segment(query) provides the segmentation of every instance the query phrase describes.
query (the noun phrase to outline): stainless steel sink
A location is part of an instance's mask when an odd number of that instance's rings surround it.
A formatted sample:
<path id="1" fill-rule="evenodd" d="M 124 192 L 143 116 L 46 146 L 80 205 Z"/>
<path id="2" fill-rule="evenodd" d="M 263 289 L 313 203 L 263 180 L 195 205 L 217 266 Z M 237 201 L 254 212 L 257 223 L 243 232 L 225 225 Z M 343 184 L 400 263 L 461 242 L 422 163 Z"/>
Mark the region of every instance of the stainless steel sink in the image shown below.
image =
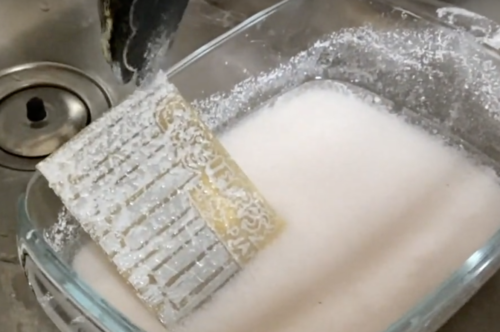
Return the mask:
<path id="1" fill-rule="evenodd" d="M 15 235 L 18 197 L 24 192 L 36 164 L 60 144 L 61 137 L 69 137 L 120 100 L 128 91 L 129 87 L 119 85 L 101 54 L 100 41 L 96 39 L 100 25 L 98 7 L 88 5 L 89 0 L 3 0 L 0 6 L 0 326 L 2 331 L 33 331 L 52 332 L 56 329 L 40 316 L 26 284 L 20 279 L 21 269 L 17 264 L 17 253 Z M 275 0 L 192 0 L 177 35 L 177 40 L 163 66 L 171 65 L 208 41 L 260 10 L 279 1 Z M 442 331 L 467 331 L 495 332 L 500 329 L 500 275 L 495 277 Z M 500 22 L 500 0 L 446 0 L 446 2 L 463 7 Z M 38 99 L 43 99 L 45 104 L 41 106 Z"/>

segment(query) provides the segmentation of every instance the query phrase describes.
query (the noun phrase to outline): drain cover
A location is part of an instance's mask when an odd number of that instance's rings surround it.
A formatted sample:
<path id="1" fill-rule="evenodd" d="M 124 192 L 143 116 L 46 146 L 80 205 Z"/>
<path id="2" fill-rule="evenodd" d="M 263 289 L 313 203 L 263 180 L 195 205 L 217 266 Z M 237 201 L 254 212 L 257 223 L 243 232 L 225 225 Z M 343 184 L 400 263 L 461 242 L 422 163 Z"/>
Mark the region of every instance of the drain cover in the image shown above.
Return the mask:
<path id="1" fill-rule="evenodd" d="M 4 167 L 19 171 L 34 171 L 37 163 L 53 152 L 61 145 L 74 136 L 89 123 L 95 120 L 112 105 L 112 100 L 107 90 L 102 87 L 100 83 L 80 70 L 66 65 L 46 62 L 23 64 L 0 72 L 0 167 Z"/>
<path id="2" fill-rule="evenodd" d="M 52 87 L 40 87 L 36 88 L 29 88 L 13 94 L 5 99 L 0 104 L 0 148 L 12 154 L 23 157 L 33 158 L 46 156 L 52 153 L 86 126 L 89 121 L 89 111 L 81 99 L 72 93 L 60 88 Z"/>

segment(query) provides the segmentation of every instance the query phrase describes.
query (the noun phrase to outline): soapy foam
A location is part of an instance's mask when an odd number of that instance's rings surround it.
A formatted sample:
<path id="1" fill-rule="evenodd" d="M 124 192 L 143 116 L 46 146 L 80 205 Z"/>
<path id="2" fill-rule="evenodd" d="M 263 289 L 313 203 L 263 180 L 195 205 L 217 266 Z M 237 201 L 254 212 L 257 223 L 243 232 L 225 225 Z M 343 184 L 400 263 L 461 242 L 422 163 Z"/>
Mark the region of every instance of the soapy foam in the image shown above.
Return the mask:
<path id="1" fill-rule="evenodd" d="M 200 310 L 185 320 L 179 330 L 186 332 L 257 332 L 340 331 L 381 332 L 441 283 L 496 232 L 500 224 L 500 190 L 493 172 L 473 164 L 455 151 L 397 118 L 351 96 L 318 88 L 288 93 L 273 105 L 249 116 L 220 137 L 222 143 L 267 199 L 288 223 L 286 231 Z M 74 267 L 80 277 L 133 322 L 148 332 L 161 332 L 165 329 L 136 299 L 94 244 L 89 244 L 78 253 L 74 261 Z"/>

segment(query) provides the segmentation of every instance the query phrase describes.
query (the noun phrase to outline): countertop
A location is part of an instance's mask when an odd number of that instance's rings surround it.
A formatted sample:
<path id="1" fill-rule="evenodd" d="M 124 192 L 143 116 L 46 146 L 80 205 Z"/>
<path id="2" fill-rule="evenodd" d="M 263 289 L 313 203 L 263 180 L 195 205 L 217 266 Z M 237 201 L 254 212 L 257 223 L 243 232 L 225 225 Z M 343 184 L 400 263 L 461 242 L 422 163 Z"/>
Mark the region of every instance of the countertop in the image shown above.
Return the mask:
<path id="1" fill-rule="evenodd" d="M 4 246 L 14 246 L 15 227 L 5 227 L 6 231 L 1 231 L 0 251 L 0 331 L 5 332 L 58 332 L 39 307 L 27 284 L 24 274 L 12 255 L 13 249 Z M 277 0 L 191 0 L 191 1 L 178 33 L 176 42 L 172 51 L 172 62 L 179 60 L 210 40 L 225 32 L 250 16 L 267 7 L 277 2 Z M 477 295 L 452 318 L 439 332 L 500 332 L 500 273 L 498 273 L 479 291 Z M 500 22 L 500 0 L 449 0 L 446 2 L 458 4 L 487 16 Z"/>

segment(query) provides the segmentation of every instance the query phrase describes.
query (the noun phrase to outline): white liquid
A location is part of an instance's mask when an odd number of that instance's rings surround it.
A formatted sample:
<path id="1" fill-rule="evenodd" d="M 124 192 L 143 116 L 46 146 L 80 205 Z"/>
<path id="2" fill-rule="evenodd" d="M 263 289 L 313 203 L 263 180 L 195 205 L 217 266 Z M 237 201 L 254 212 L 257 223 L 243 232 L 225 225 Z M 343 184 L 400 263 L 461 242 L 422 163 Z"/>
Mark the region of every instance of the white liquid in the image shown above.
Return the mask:
<path id="1" fill-rule="evenodd" d="M 185 320 L 180 330 L 187 332 L 381 332 L 429 294 L 495 233 L 500 225 L 500 189 L 493 174 L 472 164 L 458 153 L 392 115 L 377 110 L 356 99 L 321 89 L 312 89 L 307 92 L 284 98 L 269 109 L 257 112 L 220 138 L 225 147 L 287 223 L 284 233 L 202 308 Z M 93 244 L 77 254 L 73 267 L 92 287 L 133 322 L 148 332 L 166 331 L 130 292 Z"/>

